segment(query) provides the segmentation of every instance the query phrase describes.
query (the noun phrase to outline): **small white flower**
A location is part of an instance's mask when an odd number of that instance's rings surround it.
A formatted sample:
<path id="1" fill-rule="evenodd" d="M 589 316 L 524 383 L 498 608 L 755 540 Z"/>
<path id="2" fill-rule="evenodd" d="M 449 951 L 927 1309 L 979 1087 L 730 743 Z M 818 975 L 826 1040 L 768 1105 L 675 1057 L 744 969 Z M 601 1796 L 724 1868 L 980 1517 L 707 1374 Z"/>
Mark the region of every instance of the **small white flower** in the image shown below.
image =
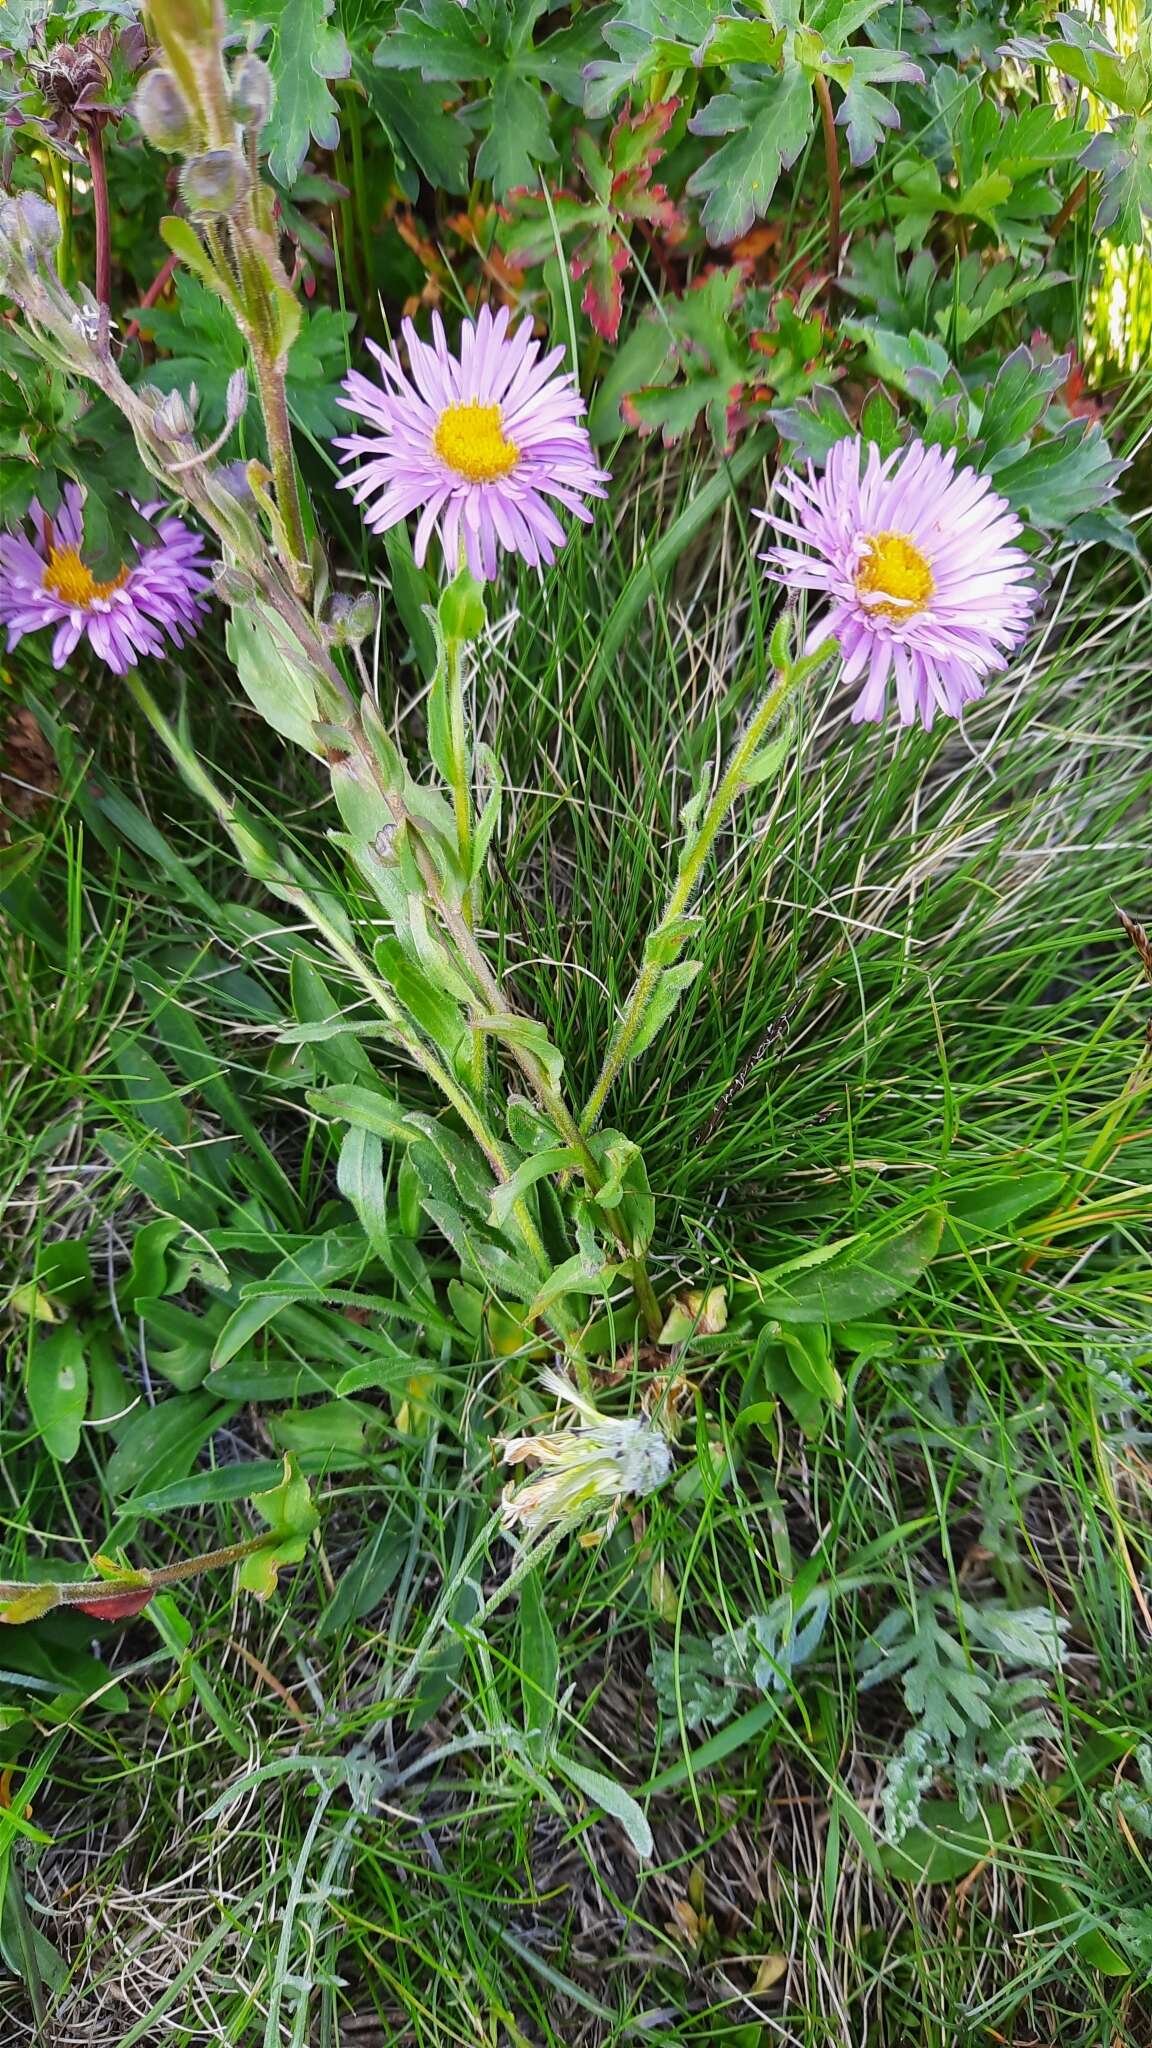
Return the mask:
<path id="1" fill-rule="evenodd" d="M 642 1498 L 660 1487 L 672 1471 L 672 1453 L 666 1433 L 645 1416 L 623 1420 L 607 1417 L 560 1372 L 548 1370 L 541 1377 L 541 1385 L 576 1412 L 578 1421 L 575 1427 L 533 1436 L 498 1439 L 505 1464 L 518 1465 L 533 1458 L 541 1468 L 521 1486 L 506 1488 L 500 1514 L 506 1532 L 519 1528 L 531 1538 L 554 1526 L 574 1528 L 593 1515 L 604 1514 L 603 1528 L 589 1534 L 590 1541 L 611 1533 L 626 1498 Z"/>

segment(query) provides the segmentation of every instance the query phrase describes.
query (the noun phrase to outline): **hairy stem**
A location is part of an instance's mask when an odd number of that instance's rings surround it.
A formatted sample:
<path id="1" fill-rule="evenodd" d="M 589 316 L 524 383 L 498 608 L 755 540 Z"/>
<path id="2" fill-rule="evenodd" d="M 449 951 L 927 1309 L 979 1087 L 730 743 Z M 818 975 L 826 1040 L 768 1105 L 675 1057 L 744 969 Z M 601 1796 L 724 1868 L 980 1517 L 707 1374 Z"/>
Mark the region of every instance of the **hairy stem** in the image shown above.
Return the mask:
<path id="1" fill-rule="evenodd" d="M 465 874 L 470 873 L 473 839 L 472 793 L 463 680 L 463 644 L 457 636 L 446 638 L 444 650 L 445 680 L 452 796 L 461 866 Z M 473 924 L 471 886 L 465 888 L 462 908 L 465 921 L 470 928 Z"/>
<path id="2" fill-rule="evenodd" d="M 217 786 L 195 754 L 185 746 L 134 669 L 125 676 L 128 689 L 190 787 L 203 799 L 231 838 L 246 866 L 280 899 L 299 909 L 364 989 L 391 1027 L 397 1043 L 449 1103 L 482 1151 L 497 1183 L 510 1179 L 509 1165 L 499 1138 L 487 1125 L 480 1108 L 434 1052 L 427 1046 L 403 1010 L 389 984 L 380 977 L 329 916 L 317 898 L 257 842 L 225 793 Z M 551 1266 L 527 1203 L 521 1198 L 512 1209 L 524 1246 L 543 1278 Z M 568 1334 L 571 1326 L 565 1317 L 562 1334 Z"/>
<path id="3" fill-rule="evenodd" d="M 257 344 L 252 350 L 259 400 L 264 421 L 278 514 L 282 523 L 289 556 L 285 566 L 294 589 L 299 595 L 306 596 L 311 586 L 310 553 L 296 468 L 283 369 L 280 363 L 264 353 Z"/>

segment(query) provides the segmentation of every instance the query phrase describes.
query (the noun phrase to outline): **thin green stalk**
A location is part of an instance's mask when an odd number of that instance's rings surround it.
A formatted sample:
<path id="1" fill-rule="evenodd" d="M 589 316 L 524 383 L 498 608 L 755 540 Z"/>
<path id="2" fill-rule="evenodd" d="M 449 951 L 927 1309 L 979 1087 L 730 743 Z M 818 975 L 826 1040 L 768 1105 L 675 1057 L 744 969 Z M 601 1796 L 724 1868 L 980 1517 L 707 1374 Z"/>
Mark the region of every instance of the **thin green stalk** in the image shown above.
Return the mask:
<path id="1" fill-rule="evenodd" d="M 295 589 L 306 591 L 311 583 L 310 555 L 294 454 L 283 369 L 257 346 L 252 348 L 252 357 L 267 440 L 278 514 L 282 524 L 290 560 L 285 565 Z"/>
<path id="2" fill-rule="evenodd" d="M 445 688 L 450 756 L 450 778 L 459 852 L 462 870 L 467 876 L 471 867 L 473 840 L 472 793 L 463 686 L 463 642 L 452 635 L 444 642 Z M 470 928 L 474 924 L 471 885 L 464 890 L 463 915 Z"/>
<path id="3" fill-rule="evenodd" d="M 361 110 L 356 93 L 349 93 L 346 105 L 346 125 L 351 138 L 352 152 L 352 189 L 358 227 L 359 243 L 365 274 L 363 297 L 366 306 L 371 297 L 370 252 L 373 246 L 373 233 L 367 205 L 367 174 L 364 156 Z"/>
<path id="4" fill-rule="evenodd" d="M 613 1085 L 627 1063 L 667 964 L 659 955 L 658 939 L 670 934 L 688 910 L 713 845 L 744 782 L 749 766 L 794 688 L 824 654 L 823 648 L 818 654 L 776 670 L 772 682 L 732 754 L 697 831 L 682 853 L 677 879 L 663 913 L 646 946 L 648 956 L 635 981 L 595 1085 L 579 1120 L 583 1133 L 593 1130 Z"/>
<path id="5" fill-rule="evenodd" d="M 444 643 L 445 688 L 451 773 L 450 778 L 459 857 L 463 874 L 469 877 L 472 865 L 474 837 L 470 752 L 468 743 L 463 680 L 463 643 L 457 636 L 449 636 Z M 471 1062 L 473 1086 L 478 1096 L 483 1096 L 487 1083 L 487 1047 L 484 1032 L 473 1029 L 471 1041 Z M 476 911 L 474 885 L 469 879 L 464 889 L 460 907 L 461 922 L 469 933 L 474 927 Z"/>
<path id="6" fill-rule="evenodd" d="M 53 196 L 61 232 L 56 254 L 56 268 L 58 277 L 66 289 L 70 289 L 72 280 L 72 218 L 69 188 L 62 161 L 51 147 L 48 151 L 48 160 L 53 189 Z"/>
<path id="7" fill-rule="evenodd" d="M 435 1648 L 457 1598 L 469 1575 L 485 1556 L 492 1545 L 494 1526 L 487 1520 L 455 1573 L 443 1589 L 412 1658 L 390 1690 L 390 1702 L 399 1702 L 409 1694 L 416 1678 Z M 467 1625 L 470 1633 L 479 1629 L 530 1573 L 550 1555 L 564 1535 L 571 1532 L 560 1523 L 534 1544 L 525 1545 L 498 1586 L 480 1605 Z"/>

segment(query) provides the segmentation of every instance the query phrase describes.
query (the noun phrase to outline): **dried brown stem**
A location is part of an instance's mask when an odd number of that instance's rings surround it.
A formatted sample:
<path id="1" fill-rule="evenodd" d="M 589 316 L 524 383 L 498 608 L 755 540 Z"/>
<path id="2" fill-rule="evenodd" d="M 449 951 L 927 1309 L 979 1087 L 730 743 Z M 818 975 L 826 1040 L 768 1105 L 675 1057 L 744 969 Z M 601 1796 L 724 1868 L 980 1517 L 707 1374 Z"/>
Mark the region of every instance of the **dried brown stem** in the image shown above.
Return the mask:
<path id="1" fill-rule="evenodd" d="M 817 73 L 814 82 L 821 113 L 828 185 L 829 220 L 828 225 L 828 251 L 831 279 L 834 286 L 839 274 L 841 258 L 841 183 L 838 148 L 834 112 L 827 80 L 821 73 Z"/>

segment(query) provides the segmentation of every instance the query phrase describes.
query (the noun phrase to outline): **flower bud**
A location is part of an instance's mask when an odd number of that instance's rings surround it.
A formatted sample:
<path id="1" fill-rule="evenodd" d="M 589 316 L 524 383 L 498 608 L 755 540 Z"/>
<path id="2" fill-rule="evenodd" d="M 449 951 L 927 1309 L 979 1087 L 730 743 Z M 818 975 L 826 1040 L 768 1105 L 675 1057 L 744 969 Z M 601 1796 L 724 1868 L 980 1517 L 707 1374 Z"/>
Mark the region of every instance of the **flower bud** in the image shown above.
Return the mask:
<path id="1" fill-rule="evenodd" d="M 247 463 L 242 459 L 238 458 L 221 465 L 213 471 L 213 482 L 238 503 L 246 507 L 253 506 L 255 501 L 247 473 Z"/>
<path id="2" fill-rule="evenodd" d="M 195 418 L 198 394 L 194 383 L 189 388 L 187 399 L 178 389 L 165 394 L 156 407 L 153 417 L 153 428 L 159 438 L 170 441 L 181 441 L 191 437 L 195 428 Z"/>
<path id="3" fill-rule="evenodd" d="M 31 263 L 53 256 L 60 239 L 60 222 L 54 206 L 31 191 L 24 191 L 4 201 L 0 208 L 0 239 Z"/>
<path id="4" fill-rule="evenodd" d="M 367 589 L 353 595 L 339 593 L 333 596 L 325 611 L 323 625 L 326 636 L 332 646 L 357 645 L 371 634 L 375 628 L 378 608 L 375 596 Z"/>
<path id="5" fill-rule="evenodd" d="M 236 120 L 245 128 L 259 132 L 268 120 L 273 105 L 274 89 L 272 75 L 266 63 L 255 54 L 248 54 L 239 60 L 232 72 L 231 85 L 231 107 Z"/>
<path id="6" fill-rule="evenodd" d="M 193 113 L 175 76 L 165 69 L 155 68 L 144 75 L 138 86 L 134 101 L 134 112 L 144 136 L 154 147 L 165 152 L 185 154 L 196 147 L 198 137 Z"/>
<path id="7" fill-rule="evenodd" d="M 247 195 L 251 185 L 250 171 L 243 157 L 234 151 L 224 149 L 212 151 L 189 159 L 182 168 L 179 181 L 181 195 L 193 216 L 208 217 L 227 214 Z"/>

